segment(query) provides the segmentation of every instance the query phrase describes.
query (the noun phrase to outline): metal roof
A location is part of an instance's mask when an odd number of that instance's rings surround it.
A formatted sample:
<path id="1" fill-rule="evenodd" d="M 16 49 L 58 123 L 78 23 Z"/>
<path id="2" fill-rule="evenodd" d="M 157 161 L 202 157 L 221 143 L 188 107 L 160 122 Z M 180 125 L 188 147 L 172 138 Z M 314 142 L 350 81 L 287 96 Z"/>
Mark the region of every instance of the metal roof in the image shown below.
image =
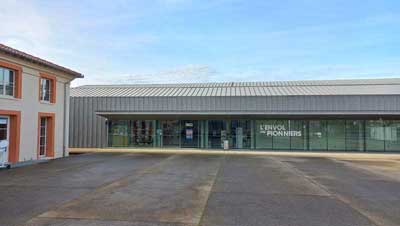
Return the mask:
<path id="1" fill-rule="evenodd" d="M 29 61 L 33 63 L 41 65 L 60 71 L 71 75 L 78 78 L 82 78 L 85 77 L 81 73 L 74 71 L 70 69 L 53 63 L 35 56 L 29 54 L 10 47 L 0 43 L 0 51 L 9 55 Z"/>
<path id="2" fill-rule="evenodd" d="M 400 78 L 387 78 L 385 79 L 364 79 L 342 80 L 315 80 L 293 81 L 250 82 L 236 82 L 214 83 L 192 83 L 170 84 L 155 84 L 113 85 L 89 85 L 71 88 L 71 97 L 167 97 L 179 97 L 210 96 L 283 96 L 334 95 L 400 95 Z"/>

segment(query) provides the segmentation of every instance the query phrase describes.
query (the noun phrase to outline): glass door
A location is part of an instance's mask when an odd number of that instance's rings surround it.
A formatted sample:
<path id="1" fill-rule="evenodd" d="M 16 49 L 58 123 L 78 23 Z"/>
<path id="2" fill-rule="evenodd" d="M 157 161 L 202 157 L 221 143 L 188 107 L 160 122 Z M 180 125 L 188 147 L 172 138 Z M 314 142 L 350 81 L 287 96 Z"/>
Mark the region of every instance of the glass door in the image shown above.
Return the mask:
<path id="1" fill-rule="evenodd" d="M 208 147 L 211 148 L 215 148 L 219 149 L 223 148 L 223 144 L 224 140 L 228 139 L 226 126 L 226 122 L 223 120 L 209 120 L 208 123 Z"/>
<path id="2" fill-rule="evenodd" d="M 4 116 L 0 116 L 0 141 L 8 141 L 9 143 L 9 118 Z M 8 162 L 8 147 L 4 150 L 0 150 L 0 165 L 3 163 Z"/>
<path id="3" fill-rule="evenodd" d="M 47 134 L 48 133 L 47 129 L 48 125 L 48 121 L 46 117 L 42 117 L 41 119 L 40 117 L 40 126 L 39 143 L 39 157 L 42 158 L 46 157 L 47 147 L 48 147 L 47 142 L 48 142 L 47 137 L 48 137 Z"/>
<path id="4" fill-rule="evenodd" d="M 200 145 L 198 122 L 199 121 L 193 120 L 182 120 L 181 123 L 181 147 L 186 148 L 198 148 Z"/>

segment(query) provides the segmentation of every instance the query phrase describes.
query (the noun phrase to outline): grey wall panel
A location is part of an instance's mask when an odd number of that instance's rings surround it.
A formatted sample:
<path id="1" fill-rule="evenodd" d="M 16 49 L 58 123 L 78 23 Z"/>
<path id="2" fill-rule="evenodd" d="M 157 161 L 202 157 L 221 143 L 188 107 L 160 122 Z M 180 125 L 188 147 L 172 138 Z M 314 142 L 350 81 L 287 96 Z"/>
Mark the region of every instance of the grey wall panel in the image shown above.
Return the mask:
<path id="1" fill-rule="evenodd" d="M 75 116 L 75 114 L 70 113 L 69 126 L 69 136 L 68 147 L 72 147 L 73 145 L 72 141 L 75 139 L 73 137 L 75 133 L 75 128 L 74 124 L 77 119 Z M 70 98 L 70 109 L 69 107 L 70 112 L 74 112 L 75 105 L 74 103 L 75 99 L 74 98 Z"/>
<path id="2" fill-rule="evenodd" d="M 78 112 L 80 117 L 79 120 L 79 126 L 78 124 L 79 131 L 83 131 L 84 127 L 85 117 L 86 119 L 84 112 L 84 102 L 85 98 L 83 98 L 79 100 L 79 112 Z M 84 139 L 83 134 L 87 134 L 85 133 L 81 133 L 80 136 L 78 136 L 79 141 L 79 145 L 83 147 L 84 147 Z"/>

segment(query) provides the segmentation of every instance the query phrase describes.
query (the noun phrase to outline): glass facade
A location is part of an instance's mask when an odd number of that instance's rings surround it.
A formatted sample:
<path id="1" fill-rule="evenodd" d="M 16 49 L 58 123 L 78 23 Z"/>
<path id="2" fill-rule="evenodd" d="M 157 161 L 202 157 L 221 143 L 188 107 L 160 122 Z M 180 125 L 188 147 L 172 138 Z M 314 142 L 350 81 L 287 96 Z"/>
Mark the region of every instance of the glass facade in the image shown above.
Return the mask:
<path id="1" fill-rule="evenodd" d="M 153 146 L 154 140 L 154 122 L 150 120 L 114 120 L 109 123 L 109 136 L 108 142 L 110 147 L 149 147 Z"/>
<path id="2" fill-rule="evenodd" d="M 181 142 L 180 147 L 185 148 L 198 148 L 200 145 L 199 123 L 197 120 L 184 120 L 182 121 L 181 122 Z"/>
<path id="3" fill-rule="evenodd" d="M 231 138 L 229 143 L 231 148 L 238 149 L 250 149 L 251 147 L 251 121 L 249 120 L 232 120 L 230 124 L 230 138 Z"/>
<path id="4" fill-rule="evenodd" d="M 166 147 L 222 149 L 224 141 L 227 140 L 231 149 L 283 150 L 335 151 L 400 151 L 400 120 L 379 120 L 373 119 L 369 120 L 349 119 L 313 119 L 309 120 L 293 119 L 267 119 L 263 120 L 237 119 L 215 120 L 109 120 L 108 141 L 110 147 Z"/>
<path id="5" fill-rule="evenodd" d="M 180 121 L 178 120 L 166 120 L 160 122 L 161 128 L 160 133 L 159 131 L 161 138 L 161 146 L 168 147 L 179 147 L 180 143 Z"/>
<path id="6" fill-rule="evenodd" d="M 327 120 L 327 137 L 328 135 L 327 144 L 327 150 L 336 151 L 346 150 L 346 121 L 344 120 Z"/>

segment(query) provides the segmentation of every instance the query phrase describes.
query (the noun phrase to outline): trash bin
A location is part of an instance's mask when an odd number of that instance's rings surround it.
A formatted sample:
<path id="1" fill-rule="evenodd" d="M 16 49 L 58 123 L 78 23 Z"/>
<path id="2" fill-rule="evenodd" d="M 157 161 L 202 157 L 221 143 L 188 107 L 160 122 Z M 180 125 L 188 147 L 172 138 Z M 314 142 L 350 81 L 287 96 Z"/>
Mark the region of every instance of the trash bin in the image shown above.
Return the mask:
<path id="1" fill-rule="evenodd" d="M 224 150 L 228 150 L 229 148 L 229 140 L 224 140 L 223 144 L 223 148 Z"/>

